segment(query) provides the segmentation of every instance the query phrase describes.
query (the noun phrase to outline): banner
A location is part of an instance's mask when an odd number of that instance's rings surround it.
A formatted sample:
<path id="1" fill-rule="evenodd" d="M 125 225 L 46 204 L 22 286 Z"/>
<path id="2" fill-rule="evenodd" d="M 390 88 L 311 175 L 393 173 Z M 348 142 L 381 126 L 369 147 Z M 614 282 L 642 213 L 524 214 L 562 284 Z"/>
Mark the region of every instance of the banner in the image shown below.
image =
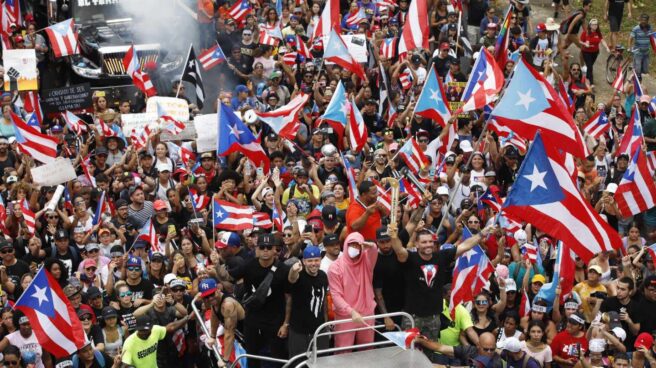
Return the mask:
<path id="1" fill-rule="evenodd" d="M 63 112 L 67 110 L 73 112 L 79 112 L 79 111 L 92 108 L 92 91 L 89 83 L 47 90 L 42 91 L 40 100 L 43 108 L 46 113 L 54 113 Z"/>
<path id="2" fill-rule="evenodd" d="M 194 120 L 197 132 L 203 132 L 198 137 L 196 141 L 197 149 L 199 153 L 210 151 L 216 151 L 217 145 L 217 129 L 218 123 L 216 114 L 197 115 Z"/>
<path id="3" fill-rule="evenodd" d="M 131 114 L 121 114 L 122 127 L 123 133 L 125 137 L 129 137 L 133 129 L 138 132 L 142 129 L 147 125 L 152 124 L 151 128 L 152 127 L 158 127 L 157 121 L 157 117 L 155 114 L 145 113 L 135 113 Z"/>
<path id="4" fill-rule="evenodd" d="M 186 100 L 180 98 L 168 97 L 155 96 L 148 99 L 146 109 L 146 113 L 150 113 L 157 116 L 158 113 L 157 108 L 157 104 L 166 111 L 166 114 L 179 121 L 186 123 L 189 119 L 189 106 Z"/>
<path id="5" fill-rule="evenodd" d="M 3 50 L 4 82 L 4 91 L 21 91 L 38 90 L 37 63 L 35 49 L 12 49 L 10 50 Z"/>
<path id="6" fill-rule="evenodd" d="M 65 183 L 69 181 L 77 178 L 77 177 L 74 167 L 69 159 L 59 157 L 54 161 L 44 165 L 36 167 L 31 169 L 31 173 L 35 184 L 42 186 L 54 186 Z"/>

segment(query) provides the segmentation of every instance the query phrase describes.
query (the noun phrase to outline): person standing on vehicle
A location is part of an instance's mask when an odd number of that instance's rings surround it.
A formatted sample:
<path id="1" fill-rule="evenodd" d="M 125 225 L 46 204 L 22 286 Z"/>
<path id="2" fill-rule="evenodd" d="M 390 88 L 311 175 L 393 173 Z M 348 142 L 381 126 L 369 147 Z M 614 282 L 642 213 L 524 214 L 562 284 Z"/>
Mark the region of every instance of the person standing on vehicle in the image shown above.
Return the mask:
<path id="1" fill-rule="evenodd" d="M 649 70 L 650 42 L 650 35 L 653 31 L 651 26 L 649 23 L 649 15 L 645 14 L 641 14 L 639 24 L 634 27 L 631 31 L 629 41 L 629 48 L 633 53 L 634 58 L 633 63 L 634 70 L 640 81 L 642 81 L 642 74 L 647 74 Z"/>
<path id="2" fill-rule="evenodd" d="M 610 36 L 610 42 L 609 47 L 612 51 L 617 43 L 618 32 L 620 31 L 623 15 L 625 3 L 629 2 L 628 3 L 628 18 L 632 18 L 632 14 L 633 0 L 605 0 L 605 15 L 604 19 L 609 22 L 611 35 Z"/>

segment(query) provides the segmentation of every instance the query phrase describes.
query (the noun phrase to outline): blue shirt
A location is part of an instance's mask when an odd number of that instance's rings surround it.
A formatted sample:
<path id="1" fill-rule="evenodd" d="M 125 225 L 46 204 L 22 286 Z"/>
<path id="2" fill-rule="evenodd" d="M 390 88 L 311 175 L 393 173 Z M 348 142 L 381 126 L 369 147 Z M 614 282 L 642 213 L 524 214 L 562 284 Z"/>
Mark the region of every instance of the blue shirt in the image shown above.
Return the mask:
<path id="1" fill-rule="evenodd" d="M 640 25 L 637 25 L 631 30 L 630 37 L 634 39 L 634 49 L 638 49 L 633 53 L 640 54 L 649 54 L 650 44 L 650 34 L 652 31 L 651 25 L 648 25 L 645 30 L 641 28 Z"/>

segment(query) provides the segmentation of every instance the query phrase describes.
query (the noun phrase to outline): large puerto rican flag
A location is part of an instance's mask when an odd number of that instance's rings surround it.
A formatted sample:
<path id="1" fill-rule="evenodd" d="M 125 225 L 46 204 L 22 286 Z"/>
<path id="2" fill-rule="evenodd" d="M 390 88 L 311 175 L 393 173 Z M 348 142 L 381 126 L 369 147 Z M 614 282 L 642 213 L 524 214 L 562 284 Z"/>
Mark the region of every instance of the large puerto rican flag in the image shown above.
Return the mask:
<path id="1" fill-rule="evenodd" d="M 12 121 L 15 128 L 15 137 L 21 151 L 31 156 L 42 163 L 48 163 L 54 161 L 57 156 L 57 150 L 58 142 L 56 138 L 44 134 L 35 128 L 26 123 L 18 116 L 15 113 L 11 112 Z"/>
<path id="2" fill-rule="evenodd" d="M 77 54 L 79 52 L 78 41 L 78 36 L 75 30 L 74 20 L 72 18 L 65 21 L 58 23 L 47 28 L 45 30 L 50 40 L 56 58 Z"/>
<path id="3" fill-rule="evenodd" d="M 314 43 L 315 40 L 320 39 L 324 39 L 329 36 L 333 29 L 337 32 L 341 32 L 341 28 L 340 24 L 341 20 L 340 11 L 340 4 L 339 0 L 327 0 L 318 22 L 314 29 L 310 39 L 310 43 Z M 279 3 L 282 0 L 278 0 Z"/>
<path id="4" fill-rule="evenodd" d="M 149 97 L 156 95 L 157 93 L 156 89 L 152 83 L 148 74 L 142 70 L 138 60 L 138 56 L 134 47 L 135 46 L 131 46 L 124 57 L 123 64 L 127 74 L 131 77 L 135 86 Z"/>
<path id="5" fill-rule="evenodd" d="M 241 206 L 230 202 L 213 199 L 213 223 L 216 228 L 225 230 L 236 231 L 248 229 L 253 229 L 253 218 L 254 212 L 252 208 L 247 206 Z"/>
<path id="6" fill-rule="evenodd" d="M 610 227 L 582 196 L 564 165 L 547 154 L 540 132 L 538 132 L 517 174 L 517 178 L 504 202 L 503 210 L 517 220 L 529 222 L 549 235 L 566 243 L 587 263 L 597 253 L 620 248 L 622 244 L 621 238 L 615 230 Z"/>
<path id="7" fill-rule="evenodd" d="M 445 127 L 447 123 L 451 118 L 451 114 L 447 101 L 443 86 L 440 79 L 436 73 L 435 66 L 431 66 L 427 76 L 425 84 L 417 101 L 415 110 L 415 114 L 431 119 L 438 123 L 440 126 Z"/>
<path id="8" fill-rule="evenodd" d="M 275 110 L 267 112 L 256 112 L 257 117 L 268 125 L 280 136 L 290 140 L 294 140 L 300 127 L 300 123 L 298 119 L 298 113 L 305 105 L 311 96 L 301 92 L 287 104 Z"/>
<path id="9" fill-rule="evenodd" d="M 474 65 L 461 100 L 464 103 L 456 114 L 473 110 L 480 109 L 496 100 L 497 96 L 504 84 L 504 80 L 503 73 L 491 54 L 485 47 L 481 47 L 480 53 Z"/>
<path id="10" fill-rule="evenodd" d="M 627 126 L 615 154 L 617 156 L 624 154 L 629 155 L 631 158 L 636 150 L 640 149 L 644 142 L 643 130 L 642 127 L 639 110 L 634 106 L 632 110 L 631 118 Z"/>
<path id="11" fill-rule="evenodd" d="M 350 52 L 341 36 L 333 29 L 331 29 L 324 51 L 324 59 L 327 61 L 331 61 L 357 75 L 360 79 L 364 80 L 366 79 L 365 72 L 361 65 L 358 63 Z"/>
<path id="12" fill-rule="evenodd" d="M 647 164 L 646 155 L 639 147 L 635 152 L 631 161 L 619 185 L 615 194 L 615 199 L 618 205 L 618 208 L 623 217 L 629 217 L 648 210 L 656 205 L 656 185 L 653 180 Z"/>
<path id="13" fill-rule="evenodd" d="M 41 268 L 30 284 L 16 302 L 13 308 L 24 313 L 29 320 L 33 331 L 40 345 L 56 357 L 61 358 L 68 356 L 76 352 L 85 345 L 86 336 L 77 314 L 57 281 L 45 268 Z"/>
<path id="14" fill-rule="evenodd" d="M 427 5 L 426 0 L 412 0 L 408 10 L 399 43 L 399 47 L 398 54 L 401 55 L 419 48 L 428 49 L 429 45 L 428 41 L 429 35 L 429 29 Z"/>

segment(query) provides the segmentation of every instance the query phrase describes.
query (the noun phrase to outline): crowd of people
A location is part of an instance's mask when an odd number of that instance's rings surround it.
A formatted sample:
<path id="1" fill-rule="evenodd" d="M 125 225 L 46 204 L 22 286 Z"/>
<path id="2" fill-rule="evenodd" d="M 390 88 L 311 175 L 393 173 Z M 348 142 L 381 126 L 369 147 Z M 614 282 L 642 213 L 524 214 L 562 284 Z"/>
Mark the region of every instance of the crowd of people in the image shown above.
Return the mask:
<path id="1" fill-rule="evenodd" d="M 323 43 L 308 42 L 321 18 L 323 2 L 298 0 L 276 3 L 249 1 L 250 11 L 239 23 L 229 16 L 232 3 L 199 0 L 197 10 L 205 48 L 218 41 L 227 59 L 203 78 L 216 80 L 220 88 L 218 101 L 205 109 L 215 114 L 221 103 L 243 116 L 253 109 L 267 113 L 283 106 L 303 91 L 311 96 L 299 115 L 300 127 L 293 142 L 279 137 L 273 128 L 257 120 L 247 122 L 272 163 L 268 173 L 237 151 L 220 158 L 215 151 L 197 152 L 196 140 L 165 141 L 155 129 L 142 147 L 128 137 L 105 134 L 98 121 L 121 128 L 123 115 L 142 111 L 147 97 L 112 101 L 111 94 L 95 93 L 86 131 L 75 132 L 59 118 L 46 117 L 40 129 L 59 139 L 58 156 L 73 162 L 79 178 L 65 183 L 65 196 L 49 207 L 58 187 L 36 185 L 30 171 L 42 164 L 20 150 L 11 112 L 26 118 L 24 92 L 4 92 L 0 125 L 0 196 L 6 207 L 0 241 L 0 279 L 1 289 L 0 350 L 5 367 L 194 367 L 225 366 L 242 352 L 285 360 L 307 353 L 316 328 L 330 320 L 351 320 L 334 326 L 334 335 L 317 338 L 317 349 L 343 348 L 382 340 L 380 332 L 410 328 L 411 321 L 400 316 L 372 317 L 402 311 L 411 315 L 421 335 L 413 343 L 435 364 L 493 368 L 656 367 L 656 317 L 649 312 L 656 304 L 656 259 L 647 246 L 656 240 L 656 208 L 628 218 L 621 215 L 613 196 L 629 165 L 629 155 L 615 155 L 635 104 L 640 114 L 646 151 L 656 150 L 656 121 L 647 88 L 639 99 L 631 77 L 606 102 L 594 97 L 611 88 L 593 75 L 601 47 L 613 52 L 624 41 L 633 56 L 633 67 L 639 80 L 649 71 L 651 24 L 632 2 L 606 0 L 604 19 L 590 19 L 591 1 L 553 3 L 554 17 L 539 19 L 527 0 L 504 2 L 466 0 L 463 11 L 447 0 L 428 0 L 429 49 L 410 50 L 404 57 L 389 51 L 386 39 L 402 36 L 410 1 L 341 1 L 341 33 L 363 36 L 368 54 L 364 80 L 336 64 L 322 62 Z M 493 209 L 479 204 L 479 197 L 488 190 L 505 198 L 516 177 L 527 148 L 486 131 L 483 110 L 456 115 L 444 129 L 438 122 L 413 114 L 430 67 L 442 78 L 452 112 L 457 109 L 475 57 L 482 46 L 494 54 L 506 11 L 510 11 L 508 51 L 526 60 L 556 87 L 562 82 L 573 103 L 573 118 L 579 128 L 601 109 L 613 124 L 600 138 L 584 136 L 591 156 L 577 161 L 579 189 L 589 203 L 623 238 L 623 249 L 596 254 L 588 263 L 576 257 L 572 292 L 562 296 L 560 286 L 553 304 L 536 297 L 542 286 L 552 281 L 558 241 L 529 223 L 501 226 Z M 88 342 L 72 356 L 59 357 L 44 349 L 33 328 L 35 322 L 13 307 L 42 267 L 54 278 L 77 314 Z M 424 167 L 416 174 L 418 194 L 403 190 L 391 209 L 381 199 L 407 165 L 398 152 L 410 138 L 424 151 L 452 125 L 458 135 L 447 153 Z M 449 309 L 454 261 L 478 244 L 496 269 L 483 290 L 471 302 Z M 360 110 L 369 135 L 365 148 L 357 152 L 322 116 L 340 83 Z M 214 227 L 213 199 L 253 208 L 272 221 L 236 232 Z M 48 41 L 36 32 L 32 17 L 10 39 L 15 48 L 36 48 L 41 74 L 51 73 Z M 261 29 L 279 26 L 283 39 L 275 46 L 258 44 Z M 282 56 L 299 48 L 298 41 L 306 42 L 314 58 L 285 61 Z M 172 89 L 157 92 L 196 102 L 177 80 Z M 508 57 L 501 70 L 509 80 L 518 58 Z M 141 236 L 147 223 L 153 224 L 157 245 Z M 248 367 L 278 366 L 282 363 L 248 359 Z M 539 262 L 526 256 L 527 245 L 536 244 Z M 98 222 L 95 214 L 102 197 L 109 203 Z M 620 32 L 622 22 L 635 24 L 629 35 Z M 603 35 L 599 27 L 609 21 L 611 34 Z M 191 118 L 201 112 L 192 103 Z M 88 171 L 79 163 L 89 157 Z M 34 212 L 33 225 L 24 212 Z M 196 158 L 183 157 L 181 147 Z"/>

